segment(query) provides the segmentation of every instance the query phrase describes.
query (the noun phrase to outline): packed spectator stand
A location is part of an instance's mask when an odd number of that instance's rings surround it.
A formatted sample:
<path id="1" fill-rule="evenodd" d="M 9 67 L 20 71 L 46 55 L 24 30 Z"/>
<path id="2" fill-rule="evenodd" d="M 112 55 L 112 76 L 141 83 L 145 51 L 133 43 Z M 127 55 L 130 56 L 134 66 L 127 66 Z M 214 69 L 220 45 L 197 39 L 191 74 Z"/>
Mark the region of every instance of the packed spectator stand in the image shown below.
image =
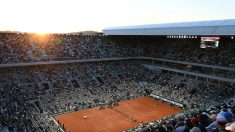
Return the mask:
<path id="1" fill-rule="evenodd" d="M 142 123 L 140 126 L 126 131 L 171 131 L 181 129 L 188 131 L 199 128 L 202 131 L 215 131 L 221 129 L 215 126 L 209 127 L 211 123 L 220 121 L 221 116 L 216 116 L 220 111 L 229 112 L 234 112 L 234 100 L 235 90 L 234 86 L 223 83 L 210 80 L 199 80 L 167 72 L 159 72 L 149 69 L 144 64 L 152 64 L 144 60 L 118 60 L 120 61 L 97 62 L 48 65 L 0 68 L 0 90 L 1 94 L 0 101 L 0 131 L 6 132 L 11 131 L 60 131 L 61 127 L 53 121 L 52 115 L 53 115 L 95 107 L 107 105 L 111 102 L 119 101 L 137 97 L 149 95 L 148 91 L 154 94 L 168 98 L 185 105 L 185 109 L 189 112 L 148 123 Z M 221 46 L 217 49 L 200 49 L 199 39 L 172 39 L 151 37 L 147 38 L 141 37 L 134 38 L 130 37 L 112 37 L 101 35 L 87 35 L 59 34 L 40 36 L 33 34 L 2 33 L 0 36 L 0 64 L 9 64 L 39 62 L 48 62 L 62 60 L 79 60 L 126 57 L 137 57 L 141 56 L 190 62 L 232 68 L 235 66 L 235 41 L 225 37 L 221 42 Z M 234 78 L 235 73 L 231 72 L 225 73 L 220 71 L 208 70 L 202 72 L 215 75 L 222 74 L 226 77 Z M 204 111 L 190 111 L 195 108 Z M 227 123 L 232 122 L 230 119 L 223 120 Z M 210 118 L 213 114 L 217 117 Z M 224 103 L 228 104 L 220 107 Z"/>
<path id="2" fill-rule="evenodd" d="M 221 38 L 220 42 L 220 46 L 216 49 L 200 49 L 200 38 L 170 39 L 163 37 L 135 37 L 137 38 L 129 37 L 122 37 L 116 36 L 112 37 L 103 35 L 89 35 L 63 34 L 48 35 L 44 36 L 40 36 L 33 34 L 26 34 L 2 33 L 0 36 L 0 45 L 1 49 L 0 56 L 1 56 L 0 60 L 1 64 L 27 62 L 44 61 L 57 60 L 80 59 L 108 58 L 115 57 L 136 57 L 141 56 L 159 58 L 167 59 L 172 60 L 177 60 L 202 64 L 214 65 L 234 68 L 235 56 L 234 57 L 235 48 L 234 44 L 235 40 L 229 37 Z"/>

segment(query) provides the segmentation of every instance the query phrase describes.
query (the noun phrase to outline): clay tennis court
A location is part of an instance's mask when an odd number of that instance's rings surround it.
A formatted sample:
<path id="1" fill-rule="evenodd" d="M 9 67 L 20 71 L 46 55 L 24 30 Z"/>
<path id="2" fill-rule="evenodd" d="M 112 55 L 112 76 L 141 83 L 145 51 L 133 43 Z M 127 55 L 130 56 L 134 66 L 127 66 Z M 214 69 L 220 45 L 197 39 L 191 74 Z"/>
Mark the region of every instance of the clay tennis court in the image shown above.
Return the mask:
<path id="1" fill-rule="evenodd" d="M 64 128 L 65 127 L 67 132 L 118 132 L 132 128 L 140 124 L 140 120 L 142 122 L 149 122 L 155 120 L 160 119 L 164 117 L 178 113 L 182 111 L 183 110 L 177 107 L 173 106 L 172 106 L 166 103 L 163 103 L 159 101 L 155 101 L 153 98 L 149 97 L 142 97 L 134 99 L 120 102 L 119 101 L 119 106 L 116 106 L 112 109 L 106 108 L 101 110 L 100 111 L 98 107 L 96 108 L 89 109 L 76 112 L 73 112 L 61 115 L 55 116 L 54 118 L 62 124 L 64 124 Z M 138 121 L 134 122 L 129 118 L 131 117 L 137 120 Z M 87 118 L 85 119 L 82 117 L 86 116 Z"/>

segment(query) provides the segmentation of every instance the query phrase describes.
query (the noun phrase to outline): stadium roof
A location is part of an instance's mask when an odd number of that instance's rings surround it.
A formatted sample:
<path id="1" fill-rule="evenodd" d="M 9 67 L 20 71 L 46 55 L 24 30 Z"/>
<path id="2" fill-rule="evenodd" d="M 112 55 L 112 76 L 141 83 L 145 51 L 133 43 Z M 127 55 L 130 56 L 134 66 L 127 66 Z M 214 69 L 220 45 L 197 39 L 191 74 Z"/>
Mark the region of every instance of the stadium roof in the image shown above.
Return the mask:
<path id="1" fill-rule="evenodd" d="M 235 35 L 235 19 L 228 19 L 226 20 L 219 20 L 205 21 L 185 22 L 174 23 L 158 24 L 141 25 L 131 26 L 115 27 L 107 28 L 103 29 L 104 34 L 107 35 Z"/>

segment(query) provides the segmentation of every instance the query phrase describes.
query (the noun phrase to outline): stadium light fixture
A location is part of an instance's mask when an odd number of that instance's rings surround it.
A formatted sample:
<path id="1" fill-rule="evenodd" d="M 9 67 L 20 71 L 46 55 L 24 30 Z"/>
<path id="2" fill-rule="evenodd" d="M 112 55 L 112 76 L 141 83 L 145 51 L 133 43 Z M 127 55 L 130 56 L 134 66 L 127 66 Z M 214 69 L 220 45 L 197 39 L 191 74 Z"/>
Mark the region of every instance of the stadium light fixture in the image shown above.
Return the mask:
<path id="1" fill-rule="evenodd" d="M 232 39 L 234 39 L 232 35 L 231 38 Z"/>

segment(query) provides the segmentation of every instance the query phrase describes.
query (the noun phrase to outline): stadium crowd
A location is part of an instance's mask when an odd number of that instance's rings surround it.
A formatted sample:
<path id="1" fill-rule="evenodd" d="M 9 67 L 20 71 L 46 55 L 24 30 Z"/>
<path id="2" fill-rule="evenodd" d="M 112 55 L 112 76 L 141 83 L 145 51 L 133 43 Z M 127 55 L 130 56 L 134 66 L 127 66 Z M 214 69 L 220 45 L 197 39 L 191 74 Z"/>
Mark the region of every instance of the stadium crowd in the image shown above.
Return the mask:
<path id="1" fill-rule="evenodd" d="M 47 131 L 52 130 L 57 131 L 59 128 L 50 117 L 53 115 L 72 111 L 76 111 L 89 108 L 96 107 L 106 106 L 112 103 L 149 94 L 148 91 L 170 98 L 173 100 L 183 103 L 190 107 L 191 103 L 200 104 L 211 96 L 217 89 L 211 86 L 205 86 L 200 82 L 173 74 L 169 73 L 158 73 L 148 69 L 142 64 L 145 62 L 133 61 L 122 61 L 118 62 L 98 62 L 79 64 L 73 64 L 51 65 L 27 67 L 14 69 L 1 69 L 0 88 L 1 95 L 0 102 L 1 116 L 0 125 L 0 130 L 4 131 Z M 217 96 L 225 100 L 227 96 L 226 94 L 222 94 Z M 200 91 L 200 88 L 194 89 L 197 85 L 205 87 L 203 91 Z M 234 92 L 234 88 L 231 86 L 229 93 Z M 216 85 L 212 82 L 209 83 Z M 213 92 L 207 92 L 211 90 Z"/>
<path id="2" fill-rule="evenodd" d="M 191 79 L 188 77 L 176 75 L 175 73 L 161 72 L 150 70 L 144 65 L 147 61 L 122 61 L 96 62 L 83 63 L 48 65 L 30 66 L 26 67 L 0 68 L 0 132 L 19 132 L 23 131 L 28 132 L 60 131 L 61 127 L 53 121 L 53 115 L 95 107 L 102 107 L 119 101 L 146 95 L 153 94 L 159 95 L 184 104 L 187 108 L 200 107 L 206 102 L 213 102 L 222 103 L 235 95 L 235 90 L 234 86 L 230 86 L 210 80 L 206 81 Z M 82 59 L 94 59 L 118 57 L 126 57 L 145 56 L 184 61 L 229 67 L 234 67 L 234 41 L 223 40 L 221 46 L 217 49 L 199 49 L 200 45 L 196 44 L 199 39 L 191 40 L 168 40 L 152 38 L 146 39 L 142 38 L 128 39 L 130 38 L 119 39 L 111 38 L 101 35 L 57 35 L 39 36 L 31 34 L 19 34 L 5 33 L 0 35 L 0 64 L 61 60 Z M 158 121 L 148 123 L 144 123 L 139 126 L 127 131 L 163 131 L 184 130 L 191 131 L 191 129 L 210 130 L 224 129 L 224 125 L 232 122 L 231 118 L 227 119 L 228 113 L 235 111 L 230 104 L 220 107 L 214 107 L 208 110 L 195 113 L 179 115 Z M 214 114 L 213 120 L 209 118 Z"/>
<path id="3" fill-rule="evenodd" d="M 148 57 L 160 58 L 165 59 L 182 61 L 198 63 L 203 64 L 214 65 L 234 68 L 235 64 L 235 58 L 234 54 L 235 50 L 234 44 L 234 40 L 230 39 L 222 39 L 218 48 L 214 49 L 200 49 L 200 38 L 190 39 L 173 39 L 154 37 L 122 37 L 114 38 L 102 35 L 91 35 L 59 34 L 54 34 L 42 36 L 31 34 L 2 33 L 0 36 L 0 48 L 2 49 L 0 52 L 0 64 L 13 63 L 27 62 L 44 61 L 61 60 L 80 59 L 98 59 L 102 58 L 123 57 L 137 57 L 141 56 Z M 226 62 L 224 61 L 226 58 Z"/>

